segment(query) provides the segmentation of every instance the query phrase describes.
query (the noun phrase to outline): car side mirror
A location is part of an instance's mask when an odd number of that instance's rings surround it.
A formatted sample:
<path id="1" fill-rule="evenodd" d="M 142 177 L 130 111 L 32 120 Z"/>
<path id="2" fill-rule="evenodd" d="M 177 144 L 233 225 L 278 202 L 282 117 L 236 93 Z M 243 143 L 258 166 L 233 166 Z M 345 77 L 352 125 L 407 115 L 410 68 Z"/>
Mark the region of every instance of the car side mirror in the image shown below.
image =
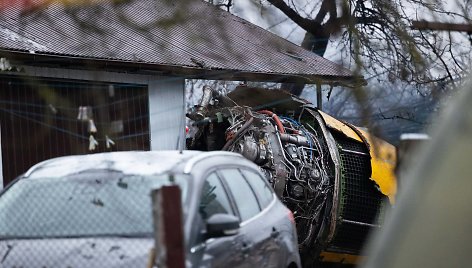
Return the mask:
<path id="1" fill-rule="evenodd" d="M 229 236 L 237 234 L 239 227 L 239 220 L 236 216 L 228 214 L 215 214 L 206 220 L 207 238 L 214 238 L 218 237 Z"/>

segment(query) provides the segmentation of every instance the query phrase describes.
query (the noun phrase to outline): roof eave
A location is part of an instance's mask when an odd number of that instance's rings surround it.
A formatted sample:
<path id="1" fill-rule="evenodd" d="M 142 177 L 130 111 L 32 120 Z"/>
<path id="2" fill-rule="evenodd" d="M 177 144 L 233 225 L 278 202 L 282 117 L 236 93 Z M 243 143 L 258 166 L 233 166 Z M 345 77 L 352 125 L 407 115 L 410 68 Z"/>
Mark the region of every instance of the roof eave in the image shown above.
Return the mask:
<path id="1" fill-rule="evenodd" d="M 16 50 L 0 49 L 0 57 L 7 57 L 10 61 L 21 64 L 45 67 L 59 66 L 65 68 L 96 70 L 104 70 L 141 74 L 149 74 L 149 73 L 168 76 L 180 76 L 189 79 L 198 79 L 217 80 L 240 81 L 287 83 L 322 84 L 328 84 L 334 86 L 356 87 L 367 83 L 363 77 L 349 76 L 329 76 L 305 74 L 274 73 L 260 72 L 251 72 L 240 70 L 211 69 L 191 66 L 172 65 L 109 59 L 95 58 L 87 58 L 81 57 L 42 53 L 32 53 L 25 51 Z"/>

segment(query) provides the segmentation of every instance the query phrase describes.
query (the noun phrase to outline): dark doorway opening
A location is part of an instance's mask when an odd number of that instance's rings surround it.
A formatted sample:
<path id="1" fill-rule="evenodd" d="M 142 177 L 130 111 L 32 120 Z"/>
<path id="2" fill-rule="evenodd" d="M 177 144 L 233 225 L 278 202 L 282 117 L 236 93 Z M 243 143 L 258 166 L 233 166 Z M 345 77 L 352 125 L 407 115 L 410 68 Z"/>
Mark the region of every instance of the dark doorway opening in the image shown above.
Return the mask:
<path id="1" fill-rule="evenodd" d="M 67 155 L 93 153 L 111 151 L 144 150 L 150 150 L 148 94 L 147 85 L 115 83 L 108 83 L 59 79 L 41 79 L 29 77 L 4 75 L 0 77 L 0 117 L 3 176 L 5 185 L 36 163 L 50 158 Z"/>

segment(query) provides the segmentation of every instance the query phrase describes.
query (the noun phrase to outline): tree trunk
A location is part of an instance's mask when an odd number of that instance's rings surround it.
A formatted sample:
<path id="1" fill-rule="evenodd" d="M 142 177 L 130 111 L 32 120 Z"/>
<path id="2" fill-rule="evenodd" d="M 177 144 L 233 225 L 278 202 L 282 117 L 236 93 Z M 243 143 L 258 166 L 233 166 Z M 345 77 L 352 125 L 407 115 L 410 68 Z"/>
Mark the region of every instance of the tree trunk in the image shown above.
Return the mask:
<path id="1" fill-rule="evenodd" d="M 283 12 L 287 16 L 301 27 L 307 31 L 301 46 L 302 47 L 322 57 L 326 50 L 330 35 L 330 31 L 325 26 L 333 24 L 332 22 L 336 20 L 336 4 L 334 0 L 323 0 L 322 4 L 315 19 L 311 20 L 302 17 L 282 0 L 267 0 L 273 5 Z M 301 82 L 299 83 L 283 83 L 281 88 L 295 95 L 300 96 L 304 89 L 305 83 Z M 321 24 L 328 13 L 330 17 L 326 24 Z"/>

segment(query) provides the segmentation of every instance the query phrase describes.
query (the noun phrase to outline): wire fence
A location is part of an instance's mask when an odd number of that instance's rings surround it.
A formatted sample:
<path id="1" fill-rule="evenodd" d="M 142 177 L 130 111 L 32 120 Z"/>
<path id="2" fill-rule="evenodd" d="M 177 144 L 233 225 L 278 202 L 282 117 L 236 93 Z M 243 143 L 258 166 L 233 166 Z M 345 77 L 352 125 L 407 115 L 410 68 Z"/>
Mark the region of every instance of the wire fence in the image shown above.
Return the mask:
<path id="1" fill-rule="evenodd" d="M 7 184 L 34 164 L 43 160 L 64 155 L 84 154 L 111 151 L 146 150 L 150 149 L 148 95 L 147 86 L 130 84 L 104 83 L 57 79 L 40 79 L 26 78 L 22 76 L 2 76 L 0 80 L 0 118 L 2 135 L 1 141 L 4 183 Z"/>
<path id="2" fill-rule="evenodd" d="M 150 150 L 150 117 L 176 112 L 182 113 L 182 106 L 178 105 L 150 113 L 148 85 L 111 83 L 64 79 L 34 78 L 17 75 L 0 75 L 0 121 L 2 162 L 0 166 L 6 188 L 0 191 L 0 267 L 91 267 L 150 267 L 153 257 L 152 249 L 155 245 L 150 191 L 170 182 L 169 178 L 145 173 L 152 166 L 160 166 L 162 161 L 122 160 L 115 163 L 109 159 L 100 159 L 100 152 Z M 60 156 L 71 156 L 53 160 L 51 166 L 33 167 L 36 163 Z"/>
<path id="3" fill-rule="evenodd" d="M 126 174 L 119 170 L 108 170 L 103 168 L 105 163 L 96 160 L 91 163 L 80 159 L 59 162 L 57 166 L 42 169 L 12 183 L 0 196 L 0 266 L 5 268 L 22 267 L 42 268 L 51 267 L 148 267 L 150 252 L 154 245 L 151 199 L 151 190 L 158 188 L 167 180 L 156 175 Z M 84 166 L 79 173 L 75 168 Z"/>

